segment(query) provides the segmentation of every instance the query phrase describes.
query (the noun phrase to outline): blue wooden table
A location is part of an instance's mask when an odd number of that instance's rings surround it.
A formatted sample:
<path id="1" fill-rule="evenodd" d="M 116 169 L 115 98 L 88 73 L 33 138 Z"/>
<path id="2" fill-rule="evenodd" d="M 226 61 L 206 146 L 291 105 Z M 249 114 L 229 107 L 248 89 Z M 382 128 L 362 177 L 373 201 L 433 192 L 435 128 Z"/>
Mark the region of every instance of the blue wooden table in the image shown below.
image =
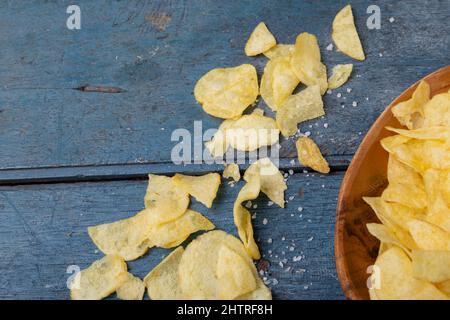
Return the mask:
<path id="1" fill-rule="evenodd" d="M 88 226 L 128 217 L 142 208 L 147 173 L 196 173 L 221 170 L 223 166 L 202 164 L 179 166 L 171 162 L 171 151 L 176 142 L 171 141 L 171 133 L 179 127 L 192 131 L 194 121 L 202 121 L 203 129 L 216 128 L 221 121 L 204 113 L 191 95 L 196 80 L 211 68 L 253 63 L 261 76 L 266 57 L 249 58 L 244 55 L 243 48 L 249 34 L 258 22 L 265 21 L 280 43 L 293 43 L 297 34 L 304 31 L 317 35 L 325 63 L 330 67 L 339 63 L 354 63 L 354 74 L 345 86 L 324 97 L 326 116 L 300 125 L 302 132 L 309 131 L 330 163 L 332 171 L 328 176 L 308 173 L 298 163 L 293 139 L 281 139 L 280 168 L 295 172 L 288 177 L 287 204 L 284 210 L 268 204 L 268 199 L 262 196 L 256 201 L 255 233 L 264 259 L 270 263 L 267 278 L 275 299 L 342 299 L 343 295 L 335 271 L 333 241 L 336 198 L 342 177 L 355 151 L 371 124 L 394 97 L 419 78 L 449 63 L 450 36 L 450 0 L 375 1 L 351 0 L 360 36 L 367 56 L 366 62 L 357 62 L 339 53 L 325 49 L 331 42 L 330 28 L 334 16 L 348 1 L 218 1 L 196 0 L 112 1 L 0 1 L 0 191 L 0 299 L 68 299 L 67 268 L 73 264 L 83 268 L 101 256 L 86 234 Z M 219 228 L 235 234 L 232 218 L 232 204 L 243 182 L 232 187 L 224 181 L 213 208 L 208 210 L 194 201 L 191 206 L 209 217 Z M 157 249 L 129 265 L 131 272 L 142 277 L 169 251 Z M 76 3 L 81 9 L 81 30 L 68 30 L 66 7 Z M 370 30 L 366 27 L 367 7 L 375 3 L 381 10 L 381 29 Z M 112 93 L 90 92 L 85 86 L 114 87 Z M 268 110 L 261 98 L 258 105 Z"/>

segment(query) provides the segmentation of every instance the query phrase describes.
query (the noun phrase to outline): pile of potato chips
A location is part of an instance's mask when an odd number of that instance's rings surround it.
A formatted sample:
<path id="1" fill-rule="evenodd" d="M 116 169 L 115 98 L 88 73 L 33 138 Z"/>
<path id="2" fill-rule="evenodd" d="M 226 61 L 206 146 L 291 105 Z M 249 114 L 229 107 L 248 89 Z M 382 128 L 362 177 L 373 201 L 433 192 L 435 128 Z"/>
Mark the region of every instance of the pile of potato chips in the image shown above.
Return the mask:
<path id="1" fill-rule="evenodd" d="M 211 173 L 200 176 L 189 176 L 178 174 L 172 177 L 150 174 L 148 187 L 144 199 L 145 209 L 129 218 L 88 228 L 89 236 L 105 256 L 77 274 L 71 286 L 71 299 L 101 299 L 115 292 L 120 299 L 135 300 L 142 299 L 146 288 L 151 299 L 271 299 L 271 292 L 263 283 L 253 263 L 253 259 L 260 259 L 260 253 L 254 238 L 250 212 L 241 203 L 256 199 L 262 191 L 273 203 L 283 208 L 285 203 L 284 192 L 287 188 L 283 175 L 269 158 L 263 158 L 251 164 L 244 173 L 245 184 L 240 191 L 233 207 L 233 217 L 240 239 L 219 230 L 211 231 L 216 226 L 199 212 L 189 209 L 190 195 L 210 209 L 221 182 L 220 174 Z M 326 67 L 321 61 L 320 49 L 316 37 L 308 33 L 300 33 L 294 45 L 278 44 L 264 23 L 260 23 L 251 34 L 245 47 L 247 57 L 263 54 L 269 59 L 260 83 L 254 65 L 246 64 L 230 68 L 217 68 L 206 73 L 195 85 L 194 96 L 207 114 L 224 119 L 213 139 L 205 144 L 213 157 L 222 157 L 229 147 L 241 151 L 253 151 L 278 143 L 280 133 L 287 138 L 297 132 L 298 123 L 325 115 L 322 96 L 328 88 L 337 88 L 347 81 L 352 71 L 353 64 L 336 65 L 331 76 L 328 80 Z M 363 61 L 364 55 L 354 23 L 350 5 L 338 12 L 333 24 L 333 41 L 344 54 Z M 176 248 L 142 280 L 128 272 L 126 261 L 138 259 L 153 247 Z M 298 157 L 302 164 L 322 173 L 328 173 L 330 169 L 314 141 L 302 136 L 297 142 Z M 262 109 L 256 108 L 249 114 L 244 114 L 245 110 L 256 102 L 260 94 L 269 107 L 277 113 L 275 119 L 265 116 Z M 237 164 L 231 163 L 226 166 L 223 175 L 239 182 L 241 176 Z M 184 248 L 180 245 L 192 234 L 199 231 L 207 231 Z M 293 94 L 302 82 L 306 87 L 298 93 Z"/>
<path id="2" fill-rule="evenodd" d="M 389 184 L 380 197 L 369 197 L 363 198 L 374 210 L 381 224 L 372 223 L 367 225 L 369 232 L 381 241 L 378 258 L 371 279 L 372 286 L 369 290 L 371 299 L 450 299 L 450 92 L 437 94 L 430 99 L 430 86 L 423 80 L 418 86 L 410 99 L 393 107 L 392 111 L 397 120 L 409 129 L 386 128 L 396 134 L 383 139 L 380 144 L 389 154 L 387 174 Z"/>

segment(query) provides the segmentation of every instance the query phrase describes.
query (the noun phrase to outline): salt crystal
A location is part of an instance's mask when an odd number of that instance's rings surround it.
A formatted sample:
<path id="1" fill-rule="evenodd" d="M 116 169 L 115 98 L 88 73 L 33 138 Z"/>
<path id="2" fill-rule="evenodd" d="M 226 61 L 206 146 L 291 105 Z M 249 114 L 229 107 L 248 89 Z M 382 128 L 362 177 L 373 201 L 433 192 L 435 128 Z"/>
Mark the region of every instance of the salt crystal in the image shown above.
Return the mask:
<path id="1" fill-rule="evenodd" d="M 341 93 L 337 93 L 336 97 L 337 96 L 339 98 L 341 98 L 342 94 Z"/>
<path id="2" fill-rule="evenodd" d="M 394 17 L 390 17 L 389 20 L 390 23 L 393 23 L 395 21 Z"/>
<path id="3" fill-rule="evenodd" d="M 275 202 L 269 201 L 268 202 L 268 206 L 272 206 L 274 203 Z"/>
<path id="4" fill-rule="evenodd" d="M 245 205 L 246 208 L 250 208 L 252 206 L 252 202 L 251 201 L 247 201 L 247 203 Z"/>
<path id="5" fill-rule="evenodd" d="M 290 196 L 289 199 L 291 202 L 294 198 L 294 196 Z"/>
<path id="6" fill-rule="evenodd" d="M 272 243 L 272 238 L 270 238 L 266 241 L 270 244 Z"/>
<path id="7" fill-rule="evenodd" d="M 332 51 L 334 47 L 332 43 L 330 43 L 326 48 L 326 50 L 331 51 Z"/>
<path id="8" fill-rule="evenodd" d="M 254 204 L 253 207 L 253 209 L 256 209 L 258 207 L 257 204 Z"/>
<path id="9" fill-rule="evenodd" d="M 263 221 L 263 225 L 266 225 L 268 223 L 268 219 L 266 218 L 264 218 Z"/>
<path id="10" fill-rule="evenodd" d="M 310 242 L 315 238 L 312 236 L 306 240 L 308 241 L 309 242 Z"/>
<path id="11" fill-rule="evenodd" d="M 328 123 L 324 123 L 323 127 L 324 125 L 324 128 L 328 128 L 329 124 Z"/>
<path id="12" fill-rule="evenodd" d="M 301 212 L 303 211 L 303 207 L 298 207 L 298 211 Z"/>
<path id="13" fill-rule="evenodd" d="M 353 101 L 352 104 L 353 107 L 356 107 L 357 106 L 357 102 L 355 101 Z"/>
<path id="14" fill-rule="evenodd" d="M 312 132 L 308 131 L 306 133 L 305 131 L 305 136 L 308 137 L 312 134 L 310 133 Z"/>
<path id="15" fill-rule="evenodd" d="M 346 90 L 349 94 L 352 90 L 352 88 L 347 88 Z"/>
<path id="16" fill-rule="evenodd" d="M 288 171 L 289 175 L 293 175 L 294 173 L 295 172 L 291 169 Z"/>

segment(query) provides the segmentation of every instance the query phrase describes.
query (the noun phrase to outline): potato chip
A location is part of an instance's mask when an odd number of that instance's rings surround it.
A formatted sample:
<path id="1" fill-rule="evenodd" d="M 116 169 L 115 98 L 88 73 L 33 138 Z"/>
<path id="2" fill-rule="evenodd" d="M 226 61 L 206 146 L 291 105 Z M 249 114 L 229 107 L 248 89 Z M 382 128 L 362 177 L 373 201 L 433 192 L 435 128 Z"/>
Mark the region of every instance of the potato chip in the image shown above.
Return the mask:
<path id="1" fill-rule="evenodd" d="M 118 287 L 116 291 L 117 293 L 117 297 L 122 300 L 142 300 L 145 290 L 145 286 L 142 280 L 127 272 L 126 280 Z"/>
<path id="2" fill-rule="evenodd" d="M 299 78 L 296 75 L 293 70 L 290 61 L 290 56 L 283 56 L 269 60 L 264 69 L 264 72 L 261 81 L 261 85 L 260 92 L 262 97 L 266 103 L 272 110 L 277 111 L 279 108 L 291 95 L 300 82 Z"/>
<path id="3" fill-rule="evenodd" d="M 394 247 L 385 252 L 377 258 L 375 264 L 379 269 L 380 284 L 379 288 L 375 287 L 374 290 L 377 298 L 381 300 L 403 300 L 407 299 L 416 300 L 439 300 L 448 298 L 432 284 L 426 281 L 420 280 L 413 277 L 412 265 L 411 261 L 402 249 Z"/>
<path id="4" fill-rule="evenodd" d="M 450 251 L 450 233 L 449 233 L 437 226 L 428 222 L 416 219 L 411 221 L 407 224 L 409 231 L 417 245 L 419 249 L 424 250 L 446 251 Z"/>
<path id="5" fill-rule="evenodd" d="M 216 197 L 221 180 L 220 175 L 216 173 L 210 173 L 200 176 L 189 176 L 180 174 L 176 174 L 173 178 L 174 184 L 185 192 L 191 195 L 198 201 L 205 205 L 206 207 L 211 208 L 213 201 Z"/>
<path id="6" fill-rule="evenodd" d="M 296 146 L 298 155 L 298 159 L 303 166 L 309 167 L 316 171 L 323 173 L 329 173 L 330 171 L 329 165 L 321 153 L 320 150 L 313 140 L 307 137 L 300 137 L 296 142 Z"/>
<path id="7" fill-rule="evenodd" d="M 248 40 L 245 46 L 245 54 L 248 56 L 254 56 L 263 53 L 276 45 L 276 40 L 274 36 L 270 32 L 264 22 L 260 22 L 253 31 Z"/>
<path id="8" fill-rule="evenodd" d="M 206 145 L 213 157 L 221 157 L 227 150 L 229 146 L 237 150 L 244 151 L 254 151 L 262 147 L 270 146 L 278 142 L 279 138 L 279 131 L 275 122 L 272 118 L 264 116 L 261 109 L 255 109 L 254 112 L 248 115 L 244 115 L 236 120 L 225 120 L 221 125 L 211 141 L 207 142 Z"/>
<path id="9" fill-rule="evenodd" d="M 450 280 L 450 251 L 435 251 L 413 250 L 412 253 L 412 268 L 414 277 L 418 279 L 429 281 L 435 283 L 443 282 L 449 280 Z"/>
<path id="10" fill-rule="evenodd" d="M 232 163 L 226 165 L 222 175 L 225 178 L 232 178 L 235 182 L 239 181 L 241 176 L 238 164 Z"/>
<path id="11" fill-rule="evenodd" d="M 159 222 L 166 222 L 175 219 L 183 214 L 186 210 L 189 204 L 189 195 L 175 184 L 172 178 L 164 176 L 149 174 L 149 182 L 144 199 L 145 207 L 158 212 Z"/>
<path id="12" fill-rule="evenodd" d="M 348 5 L 341 9 L 335 17 L 333 21 L 332 28 L 332 38 L 338 50 L 352 58 L 359 60 L 365 60 L 365 56 L 359 36 L 355 26 L 353 14 L 351 5 Z"/>
<path id="13" fill-rule="evenodd" d="M 277 44 L 277 45 L 268 50 L 263 53 L 266 57 L 270 59 L 274 59 L 280 57 L 290 56 L 293 53 L 295 49 L 295 45 L 289 44 Z"/>
<path id="14" fill-rule="evenodd" d="M 332 74 L 330 78 L 328 80 L 328 88 L 331 89 L 335 89 L 341 86 L 346 83 L 352 72 L 353 68 L 353 64 L 339 64 L 335 66 L 334 66 L 332 70 Z"/>
<path id="15" fill-rule="evenodd" d="M 148 295 L 153 300 L 181 300 L 185 299 L 180 286 L 178 273 L 180 261 L 184 252 L 184 248 L 180 246 L 173 251 L 151 271 L 147 275 L 144 279 L 144 283 L 147 288 Z"/>
<path id="16" fill-rule="evenodd" d="M 439 126 L 443 126 L 450 127 L 450 92 L 446 93 L 438 94 L 432 97 L 432 99 L 423 106 L 423 127 Z"/>
<path id="17" fill-rule="evenodd" d="M 376 214 L 378 218 L 387 228 L 392 235 L 397 239 L 408 249 L 417 249 L 417 245 L 409 233 L 406 225 L 415 218 L 417 217 L 417 213 L 413 210 L 405 206 L 393 203 L 386 202 L 379 197 L 363 197 L 364 201 L 369 204 Z"/>
<path id="18" fill-rule="evenodd" d="M 218 293 L 218 298 L 223 299 L 230 300 L 253 291 L 256 289 L 256 280 L 249 265 L 240 255 L 229 248 L 225 245 L 222 245 L 219 250 L 217 263 Z"/>
<path id="19" fill-rule="evenodd" d="M 430 88 L 427 82 L 421 81 L 409 100 L 400 103 L 396 105 L 391 109 L 393 114 L 401 124 L 405 126 L 409 129 L 413 129 L 418 127 L 424 114 L 424 107 L 430 99 Z"/>
<path id="20" fill-rule="evenodd" d="M 395 128 L 387 126 L 386 129 L 397 133 L 403 136 L 415 139 L 424 140 L 438 140 L 443 141 L 450 140 L 450 127 L 441 126 L 427 127 L 409 130 Z"/>
<path id="21" fill-rule="evenodd" d="M 170 248 L 178 246 L 187 239 L 189 235 L 201 230 L 209 231 L 215 228 L 214 224 L 200 213 L 192 210 L 188 209 L 183 215 L 175 220 L 154 227 L 149 234 L 147 242 L 149 247 L 153 247 L 154 246 L 164 248 Z"/>
<path id="22" fill-rule="evenodd" d="M 263 193 L 267 195 L 268 198 L 279 206 L 283 208 L 285 203 L 284 198 L 284 192 L 287 188 L 284 178 L 282 174 L 269 158 L 263 158 L 250 165 L 246 171 L 244 176 L 244 180 L 248 182 L 252 180 L 252 179 L 255 174 L 260 176 L 260 188 Z"/>
<path id="23" fill-rule="evenodd" d="M 424 181 L 428 207 L 426 221 L 435 224 L 450 233 L 450 171 L 444 171 L 432 169 L 428 169 L 424 174 Z"/>
<path id="24" fill-rule="evenodd" d="M 88 233 L 95 245 L 106 255 L 118 255 L 127 261 L 136 259 L 146 253 L 148 249 L 147 237 L 155 221 L 155 214 L 151 209 L 147 209 L 140 212 L 134 216 L 129 218 L 110 223 L 88 227 Z"/>
<path id="25" fill-rule="evenodd" d="M 213 116 L 226 119 L 234 118 L 240 116 L 247 107 L 255 102 L 259 92 L 257 75 L 256 70 L 251 64 L 244 64 L 239 66 L 230 68 L 219 68 L 211 70 L 199 79 L 194 90 L 194 95 L 196 99 L 202 106 L 205 112 Z"/>
<path id="26" fill-rule="evenodd" d="M 438 283 L 435 284 L 438 289 L 442 292 L 445 293 L 450 299 L 450 280 L 446 280 L 448 281 L 445 281 Z"/>
<path id="27" fill-rule="evenodd" d="M 257 198 L 261 189 L 261 179 L 260 175 L 254 175 L 242 188 L 239 193 L 233 207 L 233 212 L 234 222 L 237 228 L 239 236 L 243 243 L 250 257 L 256 260 L 260 258 L 260 253 L 253 236 L 253 229 L 251 219 L 251 214 L 246 208 L 241 205 L 242 202 L 250 200 L 253 200 Z"/>
<path id="28" fill-rule="evenodd" d="M 179 272 L 180 285 L 185 296 L 189 299 L 218 299 L 224 295 L 228 297 L 235 296 L 242 288 L 243 284 L 229 285 L 225 286 L 231 291 L 224 293 L 223 280 L 219 280 L 218 274 L 219 260 L 219 253 L 223 253 L 220 247 L 225 246 L 243 259 L 236 262 L 240 264 L 239 269 L 246 269 L 242 264 L 243 260 L 252 272 L 240 271 L 238 277 L 251 276 L 256 279 L 258 275 L 256 270 L 242 243 L 238 239 L 219 230 L 215 230 L 204 234 L 198 237 L 188 245 L 182 257 L 178 268 Z M 236 263 L 235 260 L 232 265 L 220 265 L 221 270 L 219 274 L 223 275 L 231 273 Z M 246 288 L 251 281 L 247 279 L 242 279 L 246 284 Z M 222 257 L 220 261 L 224 262 L 229 260 Z M 231 269 L 225 271 L 224 267 Z"/>
<path id="29" fill-rule="evenodd" d="M 410 250 L 404 246 L 403 245 L 395 236 L 396 235 L 392 234 L 386 226 L 382 224 L 373 223 L 369 223 L 365 226 L 367 226 L 368 231 L 382 243 L 386 244 L 395 245 L 403 249 L 408 255 L 410 254 Z"/>
<path id="30" fill-rule="evenodd" d="M 115 292 L 117 288 L 121 286 L 126 279 L 127 271 L 127 266 L 123 259 L 116 255 L 108 255 L 96 261 L 86 269 L 83 270 L 75 276 L 74 280 L 71 284 L 71 290 L 70 295 L 72 300 L 99 300 L 106 297 Z"/>
<path id="31" fill-rule="evenodd" d="M 301 82 L 308 86 L 318 85 L 320 89 L 320 94 L 323 95 L 327 89 L 328 85 L 327 80 L 327 73 L 326 66 L 321 61 L 320 49 L 316 37 L 313 35 L 305 32 L 296 37 L 295 49 L 291 57 L 290 62 L 292 69 Z"/>
<path id="32" fill-rule="evenodd" d="M 270 290 L 258 276 L 256 279 L 256 289 L 253 291 L 249 293 L 237 297 L 233 300 L 272 300 L 272 295 Z"/>
<path id="33" fill-rule="evenodd" d="M 316 118 L 324 115 L 323 103 L 321 94 L 318 86 L 310 86 L 298 93 L 289 97 L 283 105 L 278 110 L 276 117 L 276 122 L 278 127 L 283 135 L 283 136 L 288 137 L 296 133 L 298 123 Z"/>

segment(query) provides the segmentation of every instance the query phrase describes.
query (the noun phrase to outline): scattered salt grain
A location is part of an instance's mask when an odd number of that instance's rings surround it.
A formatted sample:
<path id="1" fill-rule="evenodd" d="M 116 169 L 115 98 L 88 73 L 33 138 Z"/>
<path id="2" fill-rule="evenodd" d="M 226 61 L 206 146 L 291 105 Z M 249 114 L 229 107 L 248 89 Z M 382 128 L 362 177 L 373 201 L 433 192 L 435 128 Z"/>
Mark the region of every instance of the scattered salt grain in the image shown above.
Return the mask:
<path id="1" fill-rule="evenodd" d="M 289 199 L 291 202 L 295 197 L 294 196 L 290 196 Z"/>
<path id="2" fill-rule="evenodd" d="M 293 175 L 294 173 L 295 172 L 291 169 L 288 171 L 289 175 Z"/>
<path id="3" fill-rule="evenodd" d="M 298 207 L 298 211 L 301 212 L 303 211 L 303 207 Z"/>
<path id="4" fill-rule="evenodd" d="M 246 208 L 251 208 L 252 204 L 252 202 L 251 201 L 247 201 L 247 203 L 245 205 Z"/>
<path id="5" fill-rule="evenodd" d="M 268 219 L 266 218 L 264 218 L 263 221 L 263 225 L 266 225 L 268 223 Z"/>
<path id="6" fill-rule="evenodd" d="M 324 125 L 324 128 L 328 128 L 329 124 L 328 123 L 324 123 L 323 127 Z"/>
<path id="7" fill-rule="evenodd" d="M 337 93 L 336 97 L 337 96 L 339 98 L 341 98 L 342 94 L 341 93 Z"/>
<path id="8" fill-rule="evenodd" d="M 258 207 L 257 204 L 254 204 L 253 207 L 253 209 L 256 209 Z"/>
<path id="9" fill-rule="evenodd" d="M 353 107 L 355 107 L 359 104 L 355 101 L 353 101 L 352 104 Z"/>
<path id="10" fill-rule="evenodd" d="M 273 238 L 270 238 L 266 241 L 270 244 L 271 244 L 273 240 L 271 239 Z"/>
<path id="11" fill-rule="evenodd" d="M 390 23 L 393 23 L 395 21 L 394 17 L 390 17 L 389 20 Z"/>
<path id="12" fill-rule="evenodd" d="M 326 50 L 331 51 L 332 51 L 334 47 L 332 43 L 330 43 L 326 48 Z"/>
<path id="13" fill-rule="evenodd" d="M 346 90 L 349 94 L 352 90 L 352 88 L 347 88 Z"/>
<path id="14" fill-rule="evenodd" d="M 310 242 L 315 238 L 312 236 L 306 240 L 308 241 L 309 242 Z"/>

